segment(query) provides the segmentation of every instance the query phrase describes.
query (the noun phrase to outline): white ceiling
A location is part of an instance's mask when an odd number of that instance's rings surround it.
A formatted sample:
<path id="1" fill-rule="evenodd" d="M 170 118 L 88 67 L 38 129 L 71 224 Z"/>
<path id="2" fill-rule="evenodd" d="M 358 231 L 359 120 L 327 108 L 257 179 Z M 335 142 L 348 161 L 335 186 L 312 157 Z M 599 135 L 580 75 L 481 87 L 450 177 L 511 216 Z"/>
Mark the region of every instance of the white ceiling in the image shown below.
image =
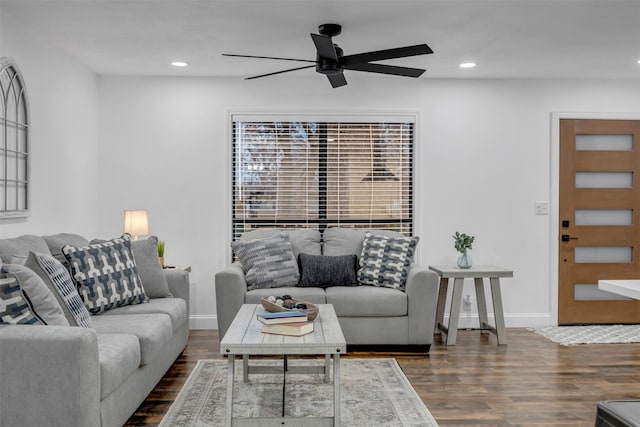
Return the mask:
<path id="1" fill-rule="evenodd" d="M 0 13 L 3 20 L 14 20 L 34 34 L 61 48 L 99 74 L 215 76 L 249 76 L 302 65 L 294 62 L 223 57 L 221 53 L 230 53 L 315 59 L 315 48 L 309 36 L 322 23 L 340 23 L 344 33 L 333 40 L 348 54 L 425 43 L 436 52 L 431 55 L 388 61 L 394 64 L 428 69 L 421 78 L 463 77 L 486 78 L 603 78 L 640 79 L 640 1 L 630 0 L 471 0 L 413 0 L 342 0 L 338 1 L 308 0 L 0 0 Z M 191 65 L 183 70 L 167 65 L 171 60 L 185 60 Z M 475 69 L 461 70 L 457 65 L 465 60 L 479 63 Z M 312 69 L 293 72 L 299 75 L 312 74 Z"/>

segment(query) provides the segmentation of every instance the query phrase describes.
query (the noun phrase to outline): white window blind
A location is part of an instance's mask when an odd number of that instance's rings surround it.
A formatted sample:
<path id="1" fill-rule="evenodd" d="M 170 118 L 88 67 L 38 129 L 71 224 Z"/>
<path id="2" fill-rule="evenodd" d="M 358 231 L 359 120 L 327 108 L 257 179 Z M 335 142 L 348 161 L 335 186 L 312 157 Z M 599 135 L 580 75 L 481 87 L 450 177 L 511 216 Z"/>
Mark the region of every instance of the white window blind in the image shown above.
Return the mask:
<path id="1" fill-rule="evenodd" d="M 283 228 L 302 227 L 322 230 L 332 226 L 391 229 L 410 235 L 413 230 L 413 162 L 414 124 L 412 120 L 358 122 L 259 120 L 244 115 L 240 118 L 233 118 L 233 215 L 233 236 L 235 241 L 242 233 L 258 228 Z"/>

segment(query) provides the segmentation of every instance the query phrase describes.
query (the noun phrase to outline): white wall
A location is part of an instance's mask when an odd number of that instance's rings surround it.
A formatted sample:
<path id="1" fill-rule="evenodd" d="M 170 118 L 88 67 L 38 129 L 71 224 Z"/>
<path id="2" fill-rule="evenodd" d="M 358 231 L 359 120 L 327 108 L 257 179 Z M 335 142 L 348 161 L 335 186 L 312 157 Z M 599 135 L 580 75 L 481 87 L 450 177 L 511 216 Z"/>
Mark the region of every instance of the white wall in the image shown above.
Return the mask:
<path id="1" fill-rule="evenodd" d="M 13 237 L 23 234 L 49 234 L 72 231 L 91 237 L 97 233 L 97 202 L 99 195 L 96 176 L 98 163 L 97 152 L 97 76 L 86 68 L 28 32 L 4 10 L 0 16 L 0 55 L 14 58 L 24 78 L 28 93 L 31 113 L 31 217 L 26 219 L 4 219 L 0 221 L 0 237 Z"/>
<path id="2" fill-rule="evenodd" d="M 502 281 L 507 326 L 534 326 L 552 323 L 553 281 L 550 254 L 556 238 L 550 235 L 552 216 L 534 216 L 534 201 L 551 199 L 550 120 L 551 112 L 640 112 L 640 81 L 492 80 L 431 80 L 427 76 L 417 80 L 350 73 L 349 86 L 333 90 L 322 76 L 309 73 L 308 79 L 293 74 L 248 82 L 237 78 L 157 78 L 98 76 L 26 30 L 3 10 L 0 16 L 0 56 L 15 57 L 26 81 L 31 107 L 32 216 L 27 219 L 1 220 L 0 239 L 25 233 L 46 234 L 72 230 L 89 238 L 120 235 L 124 209 L 149 209 L 152 232 L 167 241 L 166 262 L 192 266 L 192 327 L 215 327 L 214 274 L 228 263 L 230 233 L 228 113 L 232 111 L 337 112 L 419 112 L 416 154 L 416 233 L 422 237 L 418 258 L 422 264 L 451 263 L 456 259 L 450 234 L 461 230 L 477 236 L 472 256 L 477 264 L 495 264 L 513 268 L 516 277 Z M 476 326 L 475 316 L 463 317 L 460 326 Z"/>
<path id="3" fill-rule="evenodd" d="M 121 231 L 123 209 L 149 209 L 152 232 L 168 242 L 165 257 L 169 264 L 192 265 L 192 327 L 215 327 L 214 274 L 228 264 L 230 233 L 228 113 L 237 111 L 344 112 L 419 112 L 416 154 L 416 234 L 421 236 L 419 259 L 422 264 L 453 263 L 456 257 L 451 236 L 456 230 L 477 236 L 472 256 L 477 264 L 494 264 L 514 268 L 515 278 L 503 280 L 503 297 L 507 326 L 540 326 L 552 323 L 555 316 L 551 311 L 552 288 L 550 249 L 555 240 L 550 235 L 551 216 L 534 216 L 534 201 L 551 201 L 550 128 L 552 112 L 640 112 L 640 81 L 491 80 L 412 80 L 381 76 L 363 78 L 357 74 L 348 74 L 349 86 L 333 90 L 321 76 L 312 74 L 305 79 L 292 75 L 248 82 L 237 78 L 152 78 L 101 76 L 99 80 L 99 233 L 106 237 Z M 462 318 L 461 326 L 477 326 L 476 316 Z"/>

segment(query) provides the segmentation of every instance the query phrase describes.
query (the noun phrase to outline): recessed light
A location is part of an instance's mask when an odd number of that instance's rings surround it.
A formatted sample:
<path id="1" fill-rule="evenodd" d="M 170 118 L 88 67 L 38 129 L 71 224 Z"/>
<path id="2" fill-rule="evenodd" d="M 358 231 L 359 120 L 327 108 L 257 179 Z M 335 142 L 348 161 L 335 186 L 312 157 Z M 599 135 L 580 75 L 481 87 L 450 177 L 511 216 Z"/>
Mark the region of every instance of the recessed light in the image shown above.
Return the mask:
<path id="1" fill-rule="evenodd" d="M 474 68 L 476 65 L 476 63 L 472 62 L 464 62 L 459 65 L 460 68 Z"/>
<path id="2" fill-rule="evenodd" d="M 181 61 L 174 61 L 170 63 L 170 64 L 175 67 L 187 67 L 188 65 L 188 63 Z"/>
<path id="3" fill-rule="evenodd" d="M 636 62 L 639 64 L 640 64 L 640 59 Z"/>

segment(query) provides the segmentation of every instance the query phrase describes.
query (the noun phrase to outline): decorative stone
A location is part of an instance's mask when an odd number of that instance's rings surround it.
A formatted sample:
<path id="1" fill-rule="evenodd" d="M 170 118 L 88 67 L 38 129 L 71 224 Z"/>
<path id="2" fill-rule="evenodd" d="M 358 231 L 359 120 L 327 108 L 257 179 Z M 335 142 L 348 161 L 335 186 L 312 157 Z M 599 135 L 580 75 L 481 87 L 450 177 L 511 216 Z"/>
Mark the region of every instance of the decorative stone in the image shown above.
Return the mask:
<path id="1" fill-rule="evenodd" d="M 267 301 L 271 303 L 276 303 L 276 297 L 272 295 L 267 297 Z"/>
<path id="2" fill-rule="evenodd" d="M 297 309 L 299 309 L 303 310 L 308 308 L 306 304 L 302 303 L 299 303 L 295 305 L 296 310 Z"/>
<path id="3" fill-rule="evenodd" d="M 275 304 L 282 307 L 284 302 L 282 299 L 278 298 L 277 300 L 276 298 Z"/>
<path id="4" fill-rule="evenodd" d="M 283 295 L 281 298 L 284 300 L 288 300 L 292 299 L 291 295 L 285 294 L 287 295 Z"/>

